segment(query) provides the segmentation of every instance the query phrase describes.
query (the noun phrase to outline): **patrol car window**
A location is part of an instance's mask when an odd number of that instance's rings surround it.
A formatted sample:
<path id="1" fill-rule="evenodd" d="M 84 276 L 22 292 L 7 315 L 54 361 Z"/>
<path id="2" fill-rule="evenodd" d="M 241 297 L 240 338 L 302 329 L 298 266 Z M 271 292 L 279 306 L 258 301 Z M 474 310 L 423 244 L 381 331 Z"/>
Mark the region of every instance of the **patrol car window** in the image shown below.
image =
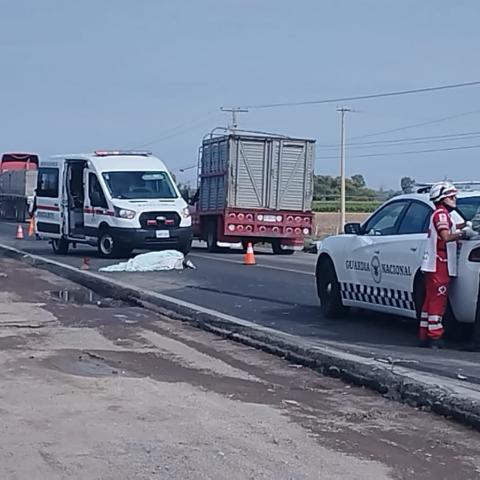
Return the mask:
<path id="1" fill-rule="evenodd" d="M 39 197 L 58 198 L 59 176 L 59 172 L 58 168 L 40 168 L 38 171 L 37 184 L 37 188 L 36 195 Z"/>
<path id="2" fill-rule="evenodd" d="M 428 205 L 418 202 L 412 202 L 408 208 L 399 226 L 398 234 L 405 234 L 426 233 L 428 229 L 428 223 L 432 210 Z"/>
<path id="3" fill-rule="evenodd" d="M 167 172 L 143 171 L 135 171 L 131 172 L 107 172 L 102 174 L 113 198 L 124 199 L 169 199 L 178 198 L 174 187 Z"/>
<path id="4" fill-rule="evenodd" d="M 474 196 L 470 197 L 457 198 L 457 208 L 462 216 L 465 220 L 469 221 L 474 219 L 474 217 L 479 216 L 480 212 L 480 196 Z"/>
<path id="5" fill-rule="evenodd" d="M 392 235 L 396 233 L 396 226 L 400 216 L 408 202 L 394 202 L 386 205 L 369 219 L 364 226 L 363 230 L 366 235 Z"/>

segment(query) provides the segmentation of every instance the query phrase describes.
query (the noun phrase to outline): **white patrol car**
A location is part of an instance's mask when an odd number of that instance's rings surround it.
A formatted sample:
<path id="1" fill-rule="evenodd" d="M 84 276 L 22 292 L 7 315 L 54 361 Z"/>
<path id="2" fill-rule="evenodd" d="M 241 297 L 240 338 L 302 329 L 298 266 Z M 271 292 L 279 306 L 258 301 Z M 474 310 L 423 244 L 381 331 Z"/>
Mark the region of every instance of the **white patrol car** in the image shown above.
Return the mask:
<path id="1" fill-rule="evenodd" d="M 55 253 L 66 254 L 71 244 L 83 243 L 97 246 L 99 253 L 104 257 L 127 256 L 134 248 L 157 249 L 173 248 L 186 254 L 190 249 L 192 240 L 192 223 L 187 204 L 180 194 L 165 164 L 148 152 L 116 151 L 98 151 L 91 154 L 59 155 L 40 161 L 35 202 L 35 211 L 37 231 L 41 238 L 50 240 Z"/>
<path id="2" fill-rule="evenodd" d="M 328 237 L 318 244 L 318 257 L 316 269 L 317 290 L 323 314 L 327 317 L 334 318 L 344 313 L 346 307 L 356 307 L 418 319 L 424 296 L 423 278 L 420 269 L 426 243 L 429 220 L 434 208 L 428 197 L 428 189 L 424 189 L 424 193 L 408 194 L 395 197 L 383 204 L 362 224 L 350 223 L 345 225 L 345 234 Z M 450 315 L 448 321 L 453 326 L 459 322 L 472 324 L 480 313 L 479 295 L 480 261 L 480 236 L 458 243 L 458 276 L 452 280 L 449 295 Z M 473 227 L 477 230 L 480 217 L 480 191 L 459 192 L 456 208 L 465 220 L 473 220 Z"/>

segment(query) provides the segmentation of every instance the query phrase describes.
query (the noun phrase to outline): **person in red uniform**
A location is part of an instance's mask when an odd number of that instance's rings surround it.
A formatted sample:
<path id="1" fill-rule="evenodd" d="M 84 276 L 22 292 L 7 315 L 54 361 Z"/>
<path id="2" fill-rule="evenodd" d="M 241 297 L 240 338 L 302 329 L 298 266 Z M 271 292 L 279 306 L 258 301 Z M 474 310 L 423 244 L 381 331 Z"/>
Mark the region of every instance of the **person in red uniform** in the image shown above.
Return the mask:
<path id="1" fill-rule="evenodd" d="M 420 346 L 438 348 L 443 346 L 442 338 L 444 333 L 442 320 L 446 310 L 448 298 L 448 289 L 450 278 L 456 276 L 456 267 L 457 241 L 465 237 L 465 232 L 458 229 L 452 220 L 451 213 L 456 207 L 456 201 L 457 189 L 449 182 L 440 182 L 433 185 L 430 191 L 430 199 L 435 205 L 435 209 L 431 217 L 425 254 L 422 264 L 425 280 L 425 297 L 422 309 L 420 323 Z"/>

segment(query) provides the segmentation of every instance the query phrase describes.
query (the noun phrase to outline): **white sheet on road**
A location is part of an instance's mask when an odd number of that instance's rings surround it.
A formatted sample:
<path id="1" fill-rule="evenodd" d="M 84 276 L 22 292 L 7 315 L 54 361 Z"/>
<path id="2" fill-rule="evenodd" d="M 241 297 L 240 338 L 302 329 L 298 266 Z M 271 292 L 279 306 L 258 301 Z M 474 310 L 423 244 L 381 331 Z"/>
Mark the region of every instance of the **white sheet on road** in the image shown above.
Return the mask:
<path id="1" fill-rule="evenodd" d="M 105 267 L 100 268 L 99 271 L 104 272 L 146 272 L 176 270 L 182 270 L 185 266 L 189 268 L 195 268 L 190 261 L 185 261 L 185 257 L 182 253 L 175 250 L 164 250 L 166 251 L 150 252 L 138 255 L 125 262 Z"/>

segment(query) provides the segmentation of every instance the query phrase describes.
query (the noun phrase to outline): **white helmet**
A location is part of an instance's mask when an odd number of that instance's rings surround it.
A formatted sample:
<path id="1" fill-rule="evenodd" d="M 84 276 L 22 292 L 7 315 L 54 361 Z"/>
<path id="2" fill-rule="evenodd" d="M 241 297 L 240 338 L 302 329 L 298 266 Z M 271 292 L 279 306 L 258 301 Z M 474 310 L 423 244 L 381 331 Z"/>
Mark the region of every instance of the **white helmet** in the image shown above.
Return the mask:
<path id="1" fill-rule="evenodd" d="M 455 186 L 450 182 L 446 181 L 435 183 L 432 187 L 431 186 L 429 197 L 432 202 L 437 203 L 446 198 L 457 194 L 457 190 Z"/>

